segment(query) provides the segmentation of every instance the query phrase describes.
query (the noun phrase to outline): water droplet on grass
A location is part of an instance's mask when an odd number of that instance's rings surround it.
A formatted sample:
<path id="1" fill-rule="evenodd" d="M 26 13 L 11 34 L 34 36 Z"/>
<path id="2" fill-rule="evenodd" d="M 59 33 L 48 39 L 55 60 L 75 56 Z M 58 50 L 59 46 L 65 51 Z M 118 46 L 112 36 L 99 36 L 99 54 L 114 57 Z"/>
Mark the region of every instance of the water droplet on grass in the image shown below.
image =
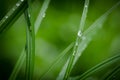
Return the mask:
<path id="1" fill-rule="evenodd" d="M 5 16 L 6 20 L 8 17 L 9 16 Z"/>
<path id="2" fill-rule="evenodd" d="M 43 15 L 43 19 L 45 16 L 45 12 Z"/>
<path id="3" fill-rule="evenodd" d="M 21 0 L 22 3 L 24 0 Z"/>
<path id="4" fill-rule="evenodd" d="M 86 8 L 89 6 L 85 5 Z"/>
<path id="5" fill-rule="evenodd" d="M 16 3 L 17 8 L 19 6 L 21 5 L 18 3 Z"/>
<path id="6" fill-rule="evenodd" d="M 78 37 L 81 37 L 82 35 L 82 33 L 79 29 L 78 33 Z"/>
<path id="7" fill-rule="evenodd" d="M 75 45 L 78 46 L 78 42 L 77 41 Z"/>
<path id="8" fill-rule="evenodd" d="M 75 52 L 74 50 L 72 55 L 75 56 Z"/>
<path id="9" fill-rule="evenodd" d="M 29 13 L 28 15 L 29 19 L 31 16 Z"/>
<path id="10" fill-rule="evenodd" d="M 14 11 L 15 11 L 15 8 L 11 9 Z"/>

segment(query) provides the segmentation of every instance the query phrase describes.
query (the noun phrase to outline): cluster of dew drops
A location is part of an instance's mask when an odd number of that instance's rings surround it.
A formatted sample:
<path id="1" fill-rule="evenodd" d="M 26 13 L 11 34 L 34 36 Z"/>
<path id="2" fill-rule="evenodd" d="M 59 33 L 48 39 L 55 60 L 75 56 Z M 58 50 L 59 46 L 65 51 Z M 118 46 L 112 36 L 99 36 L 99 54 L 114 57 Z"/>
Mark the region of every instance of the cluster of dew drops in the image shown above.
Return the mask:
<path id="1" fill-rule="evenodd" d="M 78 39 L 82 38 L 80 39 L 85 40 L 86 38 L 87 37 L 83 36 L 83 34 L 81 30 L 79 30 L 77 34 Z M 76 49 L 78 48 L 79 42 L 80 41 L 76 41 L 75 46 Z M 76 51 L 75 49 L 73 52 L 73 56 L 75 56 Z"/>
<path id="2" fill-rule="evenodd" d="M 25 0 L 20 0 L 20 2 L 17 2 L 15 7 L 12 8 L 13 13 L 16 9 L 16 8 L 20 6 L 20 4 Z M 9 17 L 9 15 L 12 15 L 10 14 L 8 15 L 6 15 L 5 18 L 6 19 L 10 18 Z"/>

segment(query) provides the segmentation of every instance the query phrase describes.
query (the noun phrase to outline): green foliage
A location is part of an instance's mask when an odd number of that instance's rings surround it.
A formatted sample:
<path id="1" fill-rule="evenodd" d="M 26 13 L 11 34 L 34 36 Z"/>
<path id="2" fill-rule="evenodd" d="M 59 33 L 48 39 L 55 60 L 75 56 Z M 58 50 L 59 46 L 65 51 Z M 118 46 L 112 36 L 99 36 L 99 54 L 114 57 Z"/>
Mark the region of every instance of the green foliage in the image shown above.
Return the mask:
<path id="1" fill-rule="evenodd" d="M 33 14 L 34 12 L 33 8 L 32 7 L 35 1 L 31 2 L 31 0 L 19 0 L 13 7 L 3 18 L 0 22 L 0 35 L 4 35 L 4 31 L 7 31 L 15 21 L 16 20 L 24 13 L 24 15 L 26 22 L 27 26 L 26 27 L 26 42 L 23 48 L 19 58 L 16 63 L 10 75 L 9 80 L 15 80 L 20 73 L 21 70 L 24 65 L 23 64 L 26 59 L 25 65 L 26 63 L 25 74 L 26 80 L 38 79 L 43 80 L 47 79 L 48 78 L 53 79 L 57 78 L 57 80 L 85 80 L 89 78 L 93 74 L 98 74 L 95 72 L 98 72 L 106 67 L 111 65 L 117 62 L 119 62 L 120 58 L 120 54 L 111 57 L 106 60 L 103 61 L 84 72 L 75 77 L 71 77 L 72 71 L 74 68 L 79 59 L 84 55 L 83 51 L 88 47 L 90 42 L 93 40 L 94 36 L 98 34 L 99 30 L 101 30 L 103 26 L 103 25 L 108 18 L 111 13 L 120 5 L 120 1 L 118 1 L 115 5 L 100 16 L 92 23 L 86 29 L 86 25 L 88 26 L 88 22 L 87 18 L 89 17 L 89 13 L 88 13 L 91 9 L 91 5 L 92 1 L 89 2 L 89 0 L 81 1 L 84 5 L 82 14 L 81 18 L 78 15 L 75 19 L 73 15 L 76 13 L 72 13 L 72 19 L 68 19 L 72 22 L 73 21 L 78 18 L 79 19 L 80 18 L 80 25 L 79 23 L 78 29 L 75 27 L 72 28 L 71 25 L 74 26 L 72 23 L 70 25 L 66 25 L 66 21 L 65 23 L 64 20 L 67 20 L 68 15 L 66 10 L 64 10 L 64 12 L 61 11 L 60 13 L 64 13 L 63 15 L 67 17 L 65 18 L 67 19 L 60 17 L 61 14 L 58 15 L 56 14 L 52 16 L 46 13 L 46 11 L 48 7 L 50 2 L 51 2 L 50 9 L 47 11 L 52 14 L 54 11 L 52 12 L 53 7 L 59 14 L 60 9 L 59 10 L 60 5 L 57 5 L 57 10 L 54 6 L 56 5 L 53 3 L 58 2 L 55 0 L 53 0 L 53 2 L 49 0 L 44 0 L 41 7 L 40 12 L 36 11 L 38 14 L 37 16 Z M 51 46 L 54 44 L 54 46 L 60 45 L 59 50 L 60 50 L 62 46 L 62 51 L 60 51 L 62 53 L 57 52 L 58 50 L 56 48 L 54 49 L 53 54 L 54 54 L 55 49 L 56 49 L 56 50 L 57 57 L 54 57 L 51 53 L 53 61 L 48 56 L 50 55 L 45 55 L 45 57 L 41 56 L 37 59 L 41 59 L 39 63 L 37 64 L 44 64 L 42 63 L 42 59 L 43 57 L 46 61 L 48 60 L 53 63 L 46 64 L 48 63 L 43 63 L 48 66 L 47 69 L 39 72 L 35 71 L 36 66 L 35 66 L 38 61 L 34 61 L 36 60 L 38 56 L 37 56 L 39 52 L 35 52 L 36 47 L 35 42 L 37 38 L 37 36 L 40 36 L 42 40 L 42 38 L 46 38 L 46 35 L 48 35 L 49 39 L 45 39 L 44 41 L 48 42 L 52 40 L 54 38 L 56 38 L 56 45 L 53 43 Z M 66 33 L 68 32 L 72 34 L 73 32 L 76 36 L 71 41 L 72 43 L 69 42 L 63 45 L 62 43 L 65 43 L 63 39 L 63 41 L 58 37 L 62 37 L 59 35 L 55 33 L 59 33 L 59 29 L 63 30 L 65 29 L 58 26 L 59 25 L 65 27 L 69 30 L 63 33 L 64 35 L 64 38 L 69 38 L 69 36 L 65 36 Z M 104 76 L 103 79 L 106 80 L 112 80 L 115 75 L 119 74 L 120 70 L 120 66 L 118 65 Z M 67 10 L 68 3 L 64 1 L 58 1 L 61 6 L 61 3 L 66 6 Z M 41 48 L 45 46 L 45 51 L 47 51 L 47 49 L 49 54 L 50 53 L 49 51 L 46 46 L 45 45 L 41 47 L 39 48 Z M 59 64 L 63 59 L 65 63 L 64 65 L 60 64 Z M 47 34 L 44 34 L 44 29 L 46 28 L 48 29 L 45 33 Z M 60 69 L 56 69 L 55 67 L 59 66 L 60 65 Z M 53 30 L 49 30 L 50 27 L 49 26 L 53 27 L 51 29 Z M 53 18 L 54 16 L 56 20 L 52 20 Z M 60 19 L 58 22 L 57 18 L 59 17 Z M 41 27 L 39 32 L 38 34 L 39 27 Z M 42 55 L 46 54 L 43 51 Z M 40 65 L 39 69 L 43 69 L 41 67 Z M 52 72 L 52 71 L 54 71 L 54 77 Z M 69 46 L 65 48 L 65 45 Z M 80 68 L 78 71 L 83 69 Z M 72 11 L 77 11 L 77 9 Z M 46 19 L 46 14 L 48 15 Z M 48 24 L 53 24 L 55 25 L 50 25 Z M 43 34 L 41 34 L 42 32 L 43 30 Z M 84 63 L 80 63 L 78 64 L 82 64 Z M 48 34 L 51 33 L 52 35 Z M 37 41 L 36 44 L 38 44 Z M 38 53 L 37 54 L 37 55 L 34 54 Z M 68 59 L 64 60 L 66 58 Z M 73 7 L 74 9 L 74 4 Z M 95 43 L 98 44 L 100 43 Z M 93 79 L 96 80 L 98 79 Z"/>

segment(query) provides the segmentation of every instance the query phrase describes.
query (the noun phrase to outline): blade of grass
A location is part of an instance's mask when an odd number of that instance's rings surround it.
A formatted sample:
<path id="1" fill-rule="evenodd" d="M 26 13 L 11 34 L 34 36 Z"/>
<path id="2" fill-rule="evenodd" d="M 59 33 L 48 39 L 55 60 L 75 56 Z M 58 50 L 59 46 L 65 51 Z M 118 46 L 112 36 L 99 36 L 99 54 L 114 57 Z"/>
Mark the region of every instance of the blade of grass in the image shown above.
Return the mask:
<path id="1" fill-rule="evenodd" d="M 24 49 L 21 54 L 16 64 L 15 65 L 15 66 L 9 78 L 9 80 L 16 80 L 17 75 L 19 72 L 22 66 L 22 65 L 24 62 L 26 56 L 25 55 L 25 49 Z"/>
<path id="2" fill-rule="evenodd" d="M 65 74 L 63 79 L 66 80 L 67 80 L 69 76 L 72 69 L 73 62 L 75 57 L 75 55 L 77 51 L 79 43 L 79 41 L 81 38 L 81 31 L 83 31 L 84 27 L 87 14 L 89 4 L 89 0 L 85 0 L 85 2 L 82 16 L 80 23 L 80 25 L 77 38 L 74 46 L 73 53 L 70 58 L 68 64 Z"/>
<path id="3" fill-rule="evenodd" d="M 105 80 L 113 80 L 112 77 L 113 79 L 115 75 L 119 72 L 120 72 L 120 65 L 119 65 L 113 69 L 104 79 Z"/>
<path id="4" fill-rule="evenodd" d="M 27 3 L 26 0 L 19 0 L 13 7 L 3 18 L 0 22 L 0 34 L 1 34 L 6 31 L 6 30 L 10 28 L 10 27 L 15 21 L 15 20 L 19 18 L 19 17 L 25 10 L 25 9 L 29 6 L 25 4 Z"/>
<path id="5" fill-rule="evenodd" d="M 26 80 L 32 80 L 33 79 L 34 65 L 34 61 L 35 57 L 34 59 L 35 55 L 35 36 L 34 29 L 34 25 L 33 24 L 35 23 L 32 23 L 31 10 L 32 12 L 31 7 L 31 0 L 27 0 L 28 4 L 28 8 L 24 13 L 27 24 L 26 31 L 26 44 L 27 44 L 26 48 L 27 46 L 26 51 Z"/>
<path id="6" fill-rule="evenodd" d="M 71 51 L 69 50 L 73 47 L 74 43 L 71 43 L 67 48 L 60 53 L 60 55 L 58 55 L 54 61 L 53 61 L 51 65 L 48 69 L 43 75 L 44 76 L 41 76 L 40 80 L 43 80 L 46 76 L 54 67 L 54 66 L 58 64 L 58 61 L 59 63 L 61 59 L 65 56 L 68 51 Z"/>
<path id="7" fill-rule="evenodd" d="M 102 26 L 105 21 L 107 19 L 108 15 L 115 9 L 120 5 L 120 1 L 116 3 L 112 8 L 110 8 L 109 10 L 105 12 L 102 16 L 99 17 L 86 31 L 83 32 L 83 37 L 85 38 L 81 41 L 81 43 L 78 48 L 77 54 L 75 60 L 74 60 L 74 65 L 75 63 L 78 59 L 79 58 L 83 50 L 87 47 L 87 46 L 92 39 L 92 37 L 97 33 L 99 29 L 102 28 Z M 82 50 L 82 48 L 84 49 Z M 84 48 L 83 48 L 84 47 Z"/>
<path id="8" fill-rule="evenodd" d="M 10 76 L 9 80 L 15 80 L 19 71 L 22 66 L 25 59 L 25 55 L 26 57 L 25 53 L 24 48 L 23 48 L 22 52 L 17 62 L 16 63 L 14 68 Z M 45 0 L 42 6 L 39 14 L 44 13 L 45 13 L 50 2 L 50 0 Z M 36 35 L 38 30 L 37 29 L 41 26 L 39 25 L 41 24 L 35 25 L 36 23 L 41 23 L 44 17 L 38 17 L 41 19 L 37 19 L 35 22 L 34 26 L 35 26 L 35 35 Z M 38 22 L 38 20 L 39 20 L 39 21 Z"/>
<path id="9" fill-rule="evenodd" d="M 89 76 L 100 69 L 113 63 L 119 60 L 120 60 L 120 54 L 114 56 L 110 58 L 109 58 L 106 60 L 98 64 L 87 71 L 81 75 L 74 78 L 70 78 L 70 80 L 84 80 Z"/>
<path id="10" fill-rule="evenodd" d="M 63 79 L 66 69 L 67 69 L 68 61 L 71 62 L 70 63 L 69 67 L 71 64 L 71 70 L 81 55 L 84 50 L 92 39 L 92 38 L 99 29 L 100 29 L 107 18 L 108 15 L 116 8 L 117 8 L 120 3 L 119 1 L 117 4 L 116 4 L 111 8 L 107 11 L 93 23 L 87 30 L 83 32 L 82 38 L 83 38 L 80 42 L 80 44 L 78 46 L 77 52 L 78 53 L 71 55 L 76 57 L 75 58 L 73 57 L 75 59 L 71 61 L 68 60 L 71 60 L 69 58 L 66 63 L 63 67 L 63 68 L 60 73 L 58 77 L 57 76 L 57 80 L 59 80 Z M 79 31 L 78 33 L 80 33 Z"/>
<path id="11" fill-rule="evenodd" d="M 34 25 L 35 27 L 35 35 L 38 31 L 42 21 L 45 16 L 45 13 L 47 9 L 50 2 L 50 0 L 45 0 L 41 9 L 38 16 L 37 17 L 37 18 Z"/>
<path id="12" fill-rule="evenodd" d="M 27 44 L 27 46 L 26 50 L 27 48 L 26 53 L 26 80 L 32 80 L 34 67 L 34 63 L 35 49 L 35 41 L 34 37 L 35 39 L 34 35 L 34 31 L 32 30 L 34 30 L 34 26 L 31 25 L 31 21 L 29 15 L 30 15 L 27 9 L 24 14 L 26 18 L 27 23 L 26 32 L 27 37 L 26 35 L 27 38 L 26 40 Z"/>

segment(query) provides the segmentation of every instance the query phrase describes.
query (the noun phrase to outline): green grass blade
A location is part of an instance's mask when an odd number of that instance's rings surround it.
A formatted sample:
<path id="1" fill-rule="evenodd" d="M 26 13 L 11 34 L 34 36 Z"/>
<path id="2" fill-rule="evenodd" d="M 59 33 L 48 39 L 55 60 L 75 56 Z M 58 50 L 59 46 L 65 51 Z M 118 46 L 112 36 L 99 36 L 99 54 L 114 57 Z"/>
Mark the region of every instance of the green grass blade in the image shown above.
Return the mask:
<path id="1" fill-rule="evenodd" d="M 24 47 L 22 51 L 22 52 L 18 60 L 15 65 L 15 66 L 11 74 L 9 79 L 11 80 L 15 80 L 19 71 L 22 66 L 26 56 L 25 54 Z M 48 7 L 50 0 L 45 0 L 41 8 L 41 10 L 39 14 L 44 13 L 46 12 L 47 8 L 46 7 Z M 38 30 L 37 30 L 40 26 L 40 24 L 37 25 L 34 25 L 36 30 L 35 31 L 35 35 L 36 35 Z M 38 18 L 35 22 L 35 24 L 37 23 L 41 23 L 43 19 L 43 17 L 39 17 L 40 19 L 40 21 L 36 21 L 39 20 Z M 45 11 L 44 9 L 45 8 Z M 41 11 L 42 11 L 42 12 L 41 13 Z M 23 58 L 22 59 L 22 57 L 23 57 Z"/>
<path id="2" fill-rule="evenodd" d="M 42 21 L 45 16 L 46 13 L 45 13 L 47 9 L 50 2 L 50 0 L 44 0 L 43 6 L 42 7 L 39 13 L 39 15 L 38 15 L 34 25 L 35 27 L 35 35 L 38 31 Z"/>
<path id="3" fill-rule="evenodd" d="M 70 80 L 85 80 L 85 79 L 96 71 L 97 71 L 102 68 L 111 64 L 118 61 L 119 59 L 120 61 L 120 54 L 116 55 L 98 64 L 87 71 L 81 75 L 74 78 L 70 78 Z"/>
<path id="4" fill-rule="evenodd" d="M 73 62 L 73 64 L 69 64 L 73 66 L 71 66 L 71 70 L 81 55 L 84 50 L 92 39 L 92 38 L 99 29 L 100 29 L 107 18 L 108 15 L 116 8 L 117 8 L 120 3 L 119 1 L 117 4 L 116 4 L 110 9 L 106 12 L 93 23 L 85 32 L 84 30 L 82 37 L 81 35 L 82 39 L 80 42 L 81 42 L 78 46 L 77 53 L 72 55 L 75 56 L 74 61 L 72 60 L 70 63 Z M 65 72 L 67 68 L 67 66 L 65 66 L 69 63 L 68 62 L 70 59 L 68 59 L 66 63 L 63 67 L 63 68 L 60 73 L 57 79 L 58 80 L 62 79 L 64 75 L 62 75 L 66 73 Z"/>
<path id="5" fill-rule="evenodd" d="M 79 32 L 83 31 L 83 29 L 84 27 L 87 14 L 89 4 L 89 0 L 85 0 L 84 8 L 82 16 L 80 23 L 80 26 L 78 31 L 79 34 L 78 35 L 74 46 L 73 53 L 70 58 L 68 64 L 65 74 L 63 79 L 65 80 L 68 79 L 69 76 L 72 69 L 73 62 L 75 57 L 75 55 L 77 51 L 79 43 L 80 38 L 81 39 L 80 35 L 81 35 Z"/>
<path id="6" fill-rule="evenodd" d="M 117 3 L 111 8 L 107 11 L 94 22 L 87 30 L 83 32 L 83 40 L 82 40 L 80 45 L 79 46 L 76 56 L 75 60 L 74 61 L 74 65 L 75 63 L 81 55 L 82 52 L 87 46 L 92 39 L 93 36 L 97 33 L 100 28 L 102 28 L 102 26 L 110 13 L 120 5 L 120 1 Z"/>
<path id="7" fill-rule="evenodd" d="M 17 75 L 19 72 L 21 68 L 23 63 L 24 63 L 25 57 L 25 50 L 23 50 L 15 66 L 9 78 L 9 80 L 16 80 Z"/>
<path id="8" fill-rule="evenodd" d="M 84 27 L 87 14 L 89 4 L 89 0 L 85 0 L 84 8 L 81 20 L 80 24 L 80 28 L 79 29 L 77 38 L 74 46 L 73 53 L 70 58 L 66 71 L 64 76 L 64 80 L 68 79 L 69 76 L 72 69 L 73 62 L 75 57 L 75 55 L 77 51 L 79 43 L 79 39 L 81 39 L 81 32 L 82 32 Z"/>
<path id="9" fill-rule="evenodd" d="M 27 40 L 26 38 L 27 45 L 26 52 L 26 80 L 32 80 L 33 74 L 34 67 L 33 69 L 34 65 L 34 61 L 35 49 L 35 45 L 32 44 L 35 44 L 35 39 L 32 39 L 36 37 L 32 36 L 33 35 L 35 34 L 33 33 L 34 31 L 33 32 L 34 28 L 32 27 L 35 27 L 31 25 L 31 22 L 28 11 L 27 9 L 24 14 L 26 19 L 27 25 L 26 29 L 26 33 L 27 37 L 26 35 Z"/>
<path id="10" fill-rule="evenodd" d="M 74 43 L 71 43 L 67 48 L 60 53 L 60 55 L 58 55 L 51 65 L 48 69 L 43 75 L 43 76 L 39 79 L 42 80 L 46 77 L 47 73 L 49 73 L 54 67 L 54 66 L 58 64 L 58 61 L 59 63 L 61 59 L 65 56 L 68 51 L 71 51 L 69 50 L 73 47 Z"/>
<path id="11" fill-rule="evenodd" d="M 104 80 L 114 80 L 111 78 L 115 78 L 113 77 L 120 72 L 120 65 L 119 65 L 113 69 L 105 78 Z"/>
<path id="12" fill-rule="evenodd" d="M 7 30 L 10 26 L 11 28 L 11 26 L 16 20 L 16 18 L 17 20 L 19 16 L 25 11 L 28 6 L 28 5 L 25 4 L 27 3 L 26 0 L 19 0 L 13 7 L 3 18 L 0 22 L 0 34 Z"/>
<path id="13" fill-rule="evenodd" d="M 31 12 L 32 11 L 31 8 L 31 1 L 30 0 L 26 1 L 28 2 L 28 8 L 24 13 L 27 24 L 26 31 L 26 36 L 27 34 L 26 39 L 27 46 L 25 47 L 27 47 L 26 50 L 26 80 L 32 80 L 33 79 L 34 65 L 34 60 L 35 62 L 34 58 L 35 60 L 34 56 L 35 58 L 35 36 L 34 29 L 34 25 L 32 24 L 35 24 L 30 21 L 32 21 Z"/>
<path id="14" fill-rule="evenodd" d="M 84 8 L 83 11 L 80 23 L 79 30 L 81 30 L 82 33 L 84 29 L 84 28 L 87 15 L 89 4 L 89 0 L 85 0 Z"/>

